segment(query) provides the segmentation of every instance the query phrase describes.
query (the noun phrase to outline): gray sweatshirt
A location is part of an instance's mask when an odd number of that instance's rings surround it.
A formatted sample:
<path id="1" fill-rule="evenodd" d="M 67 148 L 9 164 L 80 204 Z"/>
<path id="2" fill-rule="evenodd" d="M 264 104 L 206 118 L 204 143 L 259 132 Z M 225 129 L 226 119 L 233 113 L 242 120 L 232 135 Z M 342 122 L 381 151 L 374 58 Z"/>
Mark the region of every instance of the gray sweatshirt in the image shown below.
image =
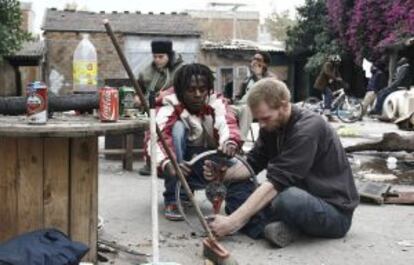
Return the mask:
<path id="1" fill-rule="evenodd" d="M 321 116 L 292 105 L 292 114 L 287 124 L 277 131 L 271 132 L 260 130 L 259 137 L 253 148 L 247 155 L 247 160 L 257 174 L 267 168 L 267 178 L 279 192 L 288 187 L 295 186 L 304 190 L 315 196 L 324 200 L 343 212 L 351 214 L 359 202 L 359 198 L 349 163 L 339 138 L 333 129 Z"/>

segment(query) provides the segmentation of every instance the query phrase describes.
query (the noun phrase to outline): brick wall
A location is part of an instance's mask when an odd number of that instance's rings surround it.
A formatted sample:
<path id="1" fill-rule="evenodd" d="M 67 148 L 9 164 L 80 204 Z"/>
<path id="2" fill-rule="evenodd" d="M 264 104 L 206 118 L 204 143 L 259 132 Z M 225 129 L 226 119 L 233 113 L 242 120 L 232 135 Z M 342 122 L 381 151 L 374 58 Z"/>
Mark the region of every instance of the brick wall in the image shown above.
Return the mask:
<path id="1" fill-rule="evenodd" d="M 21 22 L 20 28 L 25 31 L 29 31 L 29 22 L 30 10 L 21 10 L 22 19 Z"/>
<path id="2" fill-rule="evenodd" d="M 46 76 L 48 76 L 51 70 L 54 69 L 64 76 L 67 85 L 60 92 L 62 95 L 71 91 L 73 77 L 72 68 L 73 54 L 82 37 L 82 33 L 72 32 L 45 32 L 44 36 L 46 41 L 46 47 L 47 51 L 46 58 L 47 62 L 46 71 Z M 89 38 L 97 50 L 98 64 L 98 84 L 109 78 L 124 78 L 126 74 L 114 47 L 106 33 L 90 33 Z M 124 42 L 121 34 L 116 36 L 121 47 L 123 47 Z"/>
<path id="3" fill-rule="evenodd" d="M 233 37 L 233 19 L 221 19 L 193 18 L 197 21 L 202 32 L 202 38 L 207 39 L 211 41 L 216 41 L 231 40 Z M 257 41 L 259 20 L 251 19 L 238 19 L 236 25 L 236 39 L 243 39 L 248 40 Z"/>

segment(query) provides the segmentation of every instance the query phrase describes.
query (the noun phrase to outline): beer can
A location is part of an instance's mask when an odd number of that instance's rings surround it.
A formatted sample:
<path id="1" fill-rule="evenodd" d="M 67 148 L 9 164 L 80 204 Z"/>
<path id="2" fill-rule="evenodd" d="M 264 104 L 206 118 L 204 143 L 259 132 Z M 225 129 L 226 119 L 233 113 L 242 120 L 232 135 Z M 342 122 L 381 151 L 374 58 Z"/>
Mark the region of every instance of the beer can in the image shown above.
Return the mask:
<path id="1" fill-rule="evenodd" d="M 99 89 L 99 100 L 100 98 L 99 107 L 99 116 L 101 121 L 104 122 L 114 122 L 118 120 L 119 118 L 119 94 L 117 89 L 112 87 L 103 87 Z"/>
<path id="2" fill-rule="evenodd" d="M 134 103 L 135 91 L 134 89 L 130 87 L 122 86 L 119 90 L 119 96 L 120 116 L 123 117 L 131 117 L 132 114 L 134 109 Z"/>
<path id="3" fill-rule="evenodd" d="M 40 81 L 36 81 L 27 85 L 26 92 L 26 109 L 27 119 L 29 124 L 46 124 L 48 116 L 48 94 L 47 87 L 44 83 Z"/>

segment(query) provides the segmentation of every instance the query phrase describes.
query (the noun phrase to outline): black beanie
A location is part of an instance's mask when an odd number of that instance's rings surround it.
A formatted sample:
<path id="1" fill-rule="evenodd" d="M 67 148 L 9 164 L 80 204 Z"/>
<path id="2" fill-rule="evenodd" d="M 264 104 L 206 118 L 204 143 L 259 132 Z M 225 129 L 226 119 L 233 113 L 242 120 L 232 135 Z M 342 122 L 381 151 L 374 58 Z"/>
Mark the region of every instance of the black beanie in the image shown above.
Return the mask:
<path id="1" fill-rule="evenodd" d="M 162 54 L 171 54 L 172 52 L 172 42 L 169 40 L 155 40 L 151 42 L 152 53 L 155 54 L 161 53 Z"/>

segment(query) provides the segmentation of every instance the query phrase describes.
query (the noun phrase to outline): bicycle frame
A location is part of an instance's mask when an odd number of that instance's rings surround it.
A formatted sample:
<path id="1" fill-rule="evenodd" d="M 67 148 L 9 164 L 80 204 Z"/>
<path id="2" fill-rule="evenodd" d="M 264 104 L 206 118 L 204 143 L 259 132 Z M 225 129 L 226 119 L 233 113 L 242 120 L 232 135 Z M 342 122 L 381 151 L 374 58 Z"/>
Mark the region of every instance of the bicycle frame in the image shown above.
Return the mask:
<path id="1" fill-rule="evenodd" d="M 345 90 L 342 88 L 338 90 L 333 92 L 333 97 L 334 99 L 331 106 L 332 106 L 331 109 L 334 110 L 336 109 L 341 101 L 342 99 L 343 101 L 345 95 Z M 324 100 L 325 96 L 323 94 L 322 97 L 322 109 L 324 105 Z"/>

